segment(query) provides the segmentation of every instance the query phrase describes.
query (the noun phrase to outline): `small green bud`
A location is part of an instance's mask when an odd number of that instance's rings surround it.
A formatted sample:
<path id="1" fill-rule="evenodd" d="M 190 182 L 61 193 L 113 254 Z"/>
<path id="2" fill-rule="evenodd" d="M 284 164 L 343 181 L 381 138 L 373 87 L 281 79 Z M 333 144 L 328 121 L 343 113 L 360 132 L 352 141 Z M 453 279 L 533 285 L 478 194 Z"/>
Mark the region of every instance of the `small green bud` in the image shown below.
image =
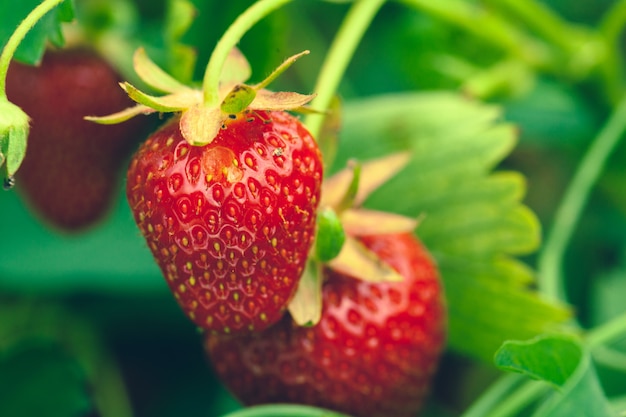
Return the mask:
<path id="1" fill-rule="evenodd" d="M 318 215 L 317 232 L 315 244 L 315 257 L 322 262 L 327 262 L 333 259 L 340 253 L 346 238 L 342 224 L 338 216 L 332 208 L 327 207 L 320 210 Z"/>

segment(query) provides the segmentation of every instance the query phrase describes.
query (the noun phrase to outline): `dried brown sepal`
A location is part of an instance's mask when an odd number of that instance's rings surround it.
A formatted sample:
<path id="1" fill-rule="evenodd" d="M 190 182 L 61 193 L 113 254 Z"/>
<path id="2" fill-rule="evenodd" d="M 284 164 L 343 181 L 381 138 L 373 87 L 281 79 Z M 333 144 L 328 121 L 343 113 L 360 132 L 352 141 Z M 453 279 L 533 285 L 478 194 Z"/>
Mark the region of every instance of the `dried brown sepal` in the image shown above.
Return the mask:
<path id="1" fill-rule="evenodd" d="M 94 122 L 99 124 L 108 125 L 118 124 L 128 120 L 138 115 L 146 115 L 151 114 L 156 112 L 156 110 L 144 105 L 138 104 L 136 105 L 125 109 L 119 112 L 115 113 L 105 116 L 85 116 L 84 119 L 89 121 Z"/>
<path id="2" fill-rule="evenodd" d="M 368 249 L 355 238 L 348 236 L 339 255 L 327 264 L 329 267 L 338 272 L 364 281 L 376 283 L 381 282 L 396 282 L 404 280 L 402 276 L 390 266 L 381 260 L 378 256 Z"/>
<path id="3" fill-rule="evenodd" d="M 414 231 L 418 225 L 418 220 L 393 213 L 362 209 L 349 209 L 342 212 L 341 220 L 345 231 L 348 235 L 357 237 L 361 236 L 387 234 L 409 233 Z"/>
<path id="4" fill-rule="evenodd" d="M 267 77 L 262 81 L 254 86 L 257 91 L 264 89 L 272 82 L 277 78 L 300 58 L 305 55 L 308 55 L 310 52 L 306 50 L 298 54 L 292 56 L 288 58 L 280 65 Z"/>
<path id="5" fill-rule="evenodd" d="M 410 152 L 401 152 L 361 163 L 358 181 L 358 189 L 352 200 L 352 206 L 360 206 L 367 198 L 370 194 L 404 168 L 410 160 Z M 340 171 L 325 181 L 322 197 L 322 204 L 333 207 L 338 209 L 342 205 L 348 191 L 354 181 L 355 174 L 354 169 L 354 163 L 350 163 L 349 166 Z"/>
<path id="6" fill-rule="evenodd" d="M 252 74 L 250 65 L 248 61 L 241 51 L 237 48 L 233 48 L 230 52 L 220 75 L 220 82 L 224 85 L 232 85 L 242 83 L 248 80 Z"/>
<path id="7" fill-rule="evenodd" d="M 309 103 L 315 96 L 315 94 L 310 95 L 306 95 L 293 92 L 272 92 L 268 90 L 258 90 L 254 101 L 250 104 L 249 108 L 255 110 L 266 110 L 270 111 L 275 110 L 294 110 L 302 107 Z"/>
<path id="8" fill-rule="evenodd" d="M 321 317 L 322 311 L 322 296 L 323 276 L 321 264 L 316 262 L 309 262 L 300 280 L 296 293 L 288 306 L 289 313 L 295 322 L 301 326 L 312 326 L 318 323 Z"/>
<path id="9" fill-rule="evenodd" d="M 183 136 L 188 143 L 195 146 L 202 146 L 212 142 L 222 127 L 225 117 L 224 113 L 218 108 L 207 107 L 201 104 L 197 104 L 189 108 L 182 112 L 180 122 L 180 129 Z"/>

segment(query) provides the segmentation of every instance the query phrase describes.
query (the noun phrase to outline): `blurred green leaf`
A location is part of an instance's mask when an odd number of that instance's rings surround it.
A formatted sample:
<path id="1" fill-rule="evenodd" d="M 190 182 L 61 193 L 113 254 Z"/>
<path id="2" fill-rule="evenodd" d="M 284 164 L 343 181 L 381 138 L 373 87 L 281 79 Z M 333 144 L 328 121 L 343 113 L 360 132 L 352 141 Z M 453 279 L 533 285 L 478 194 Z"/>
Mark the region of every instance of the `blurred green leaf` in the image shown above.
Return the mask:
<path id="1" fill-rule="evenodd" d="M 92 405 L 87 394 L 87 383 L 77 363 L 58 346 L 53 344 L 32 342 L 18 345 L 0 355 L 0 416 L 35 416 L 62 417 L 83 416 L 92 410 Z"/>
<path id="2" fill-rule="evenodd" d="M 533 337 L 543 330 L 555 327 L 569 318 L 571 314 L 562 307 L 548 304 L 536 293 L 523 286 L 512 283 L 506 272 L 497 267 L 491 267 L 486 263 L 482 265 L 483 272 L 474 272 L 475 263 L 470 260 L 455 262 L 453 266 L 446 260 L 440 262 L 448 302 L 449 326 L 449 346 L 453 350 L 489 361 L 497 348 L 507 337 Z M 513 261 L 501 257 L 500 262 L 507 269 L 513 267 Z"/>
<path id="3" fill-rule="evenodd" d="M 543 335 L 528 341 L 506 341 L 495 355 L 495 362 L 498 367 L 505 370 L 521 373 L 533 379 L 544 381 L 552 385 L 557 391 L 550 395 L 533 415 L 533 417 L 560 417 L 585 416 L 592 417 L 615 416 L 611 409 L 598 380 L 595 369 L 592 365 L 588 354 L 580 343 L 570 336 L 558 335 Z"/>
<path id="4" fill-rule="evenodd" d="M 565 338 L 557 336 L 542 336 L 529 341 L 522 342 L 512 341 L 505 342 L 495 355 L 495 361 L 498 367 L 507 371 L 521 373 L 535 380 L 541 380 L 549 383 L 558 389 L 562 387 L 574 372 L 581 362 L 583 355 L 582 346 L 571 338 Z"/>
<path id="5" fill-rule="evenodd" d="M 66 293 L 81 290 L 106 290 L 118 292 L 155 292 L 167 291 L 167 287 L 132 217 L 122 189 L 118 198 L 117 206 L 106 220 L 91 230 L 78 235 L 66 235 L 50 229 L 36 218 L 19 197 L 19 179 L 14 190 L 0 193 L 0 236 L 0 288 L 23 291 Z"/>
<path id="6" fill-rule="evenodd" d="M 520 174 L 509 172 L 490 173 L 515 146 L 515 126 L 500 122 L 501 112 L 499 108 L 478 103 L 450 93 L 405 93 L 377 97 L 346 104 L 343 131 L 340 141 L 336 169 L 342 167 L 349 158 L 368 159 L 403 150 L 411 150 L 414 156 L 408 166 L 372 195 L 366 205 L 374 209 L 391 211 L 411 217 L 422 217 L 416 232 L 437 259 L 444 282 L 449 310 L 449 345 L 452 350 L 488 361 L 504 340 L 529 338 L 562 324 L 572 314 L 565 306 L 545 302 L 530 288 L 534 280 L 533 272 L 510 255 L 529 254 L 539 245 L 540 227 L 534 214 L 520 202 L 525 192 L 524 178 Z"/>
<path id="7" fill-rule="evenodd" d="M 332 166 L 338 144 L 339 134 L 341 130 L 342 114 L 342 102 L 336 95 L 332 100 L 325 116 L 319 133 L 316 140 L 322 153 L 324 166 Z"/>
<path id="8" fill-rule="evenodd" d="M 596 276 L 591 283 L 590 294 L 590 320 L 593 325 L 599 325 L 608 321 L 618 316 L 626 311 L 626 307 L 623 295 L 626 294 L 626 266 L 622 260 L 622 264 L 612 270 Z"/>
<path id="9" fill-rule="evenodd" d="M 35 64 L 39 62 L 44 51 L 48 41 L 57 46 L 63 46 L 64 40 L 61 28 L 61 23 L 71 21 L 74 17 L 73 0 L 66 0 L 43 17 L 29 32 L 19 46 L 14 56 L 15 59 L 28 64 Z M 0 2 L 0 45 L 4 46 L 13 32 L 25 17 L 36 7 L 41 3 L 41 0 L 23 0 L 15 2 L 5 1 Z"/>
<path id="10" fill-rule="evenodd" d="M 190 83 L 193 79 L 196 61 L 196 52 L 194 48 L 184 44 L 181 40 L 191 26 L 196 15 L 196 10 L 193 4 L 187 0 L 168 0 L 165 19 L 165 44 L 168 51 L 168 59 L 167 66 L 172 76 L 184 83 Z"/>
<path id="11" fill-rule="evenodd" d="M 546 147 L 568 148 L 574 145 L 583 145 L 594 137 L 599 124 L 596 105 L 586 97 L 569 85 L 539 78 L 533 89 L 526 94 L 517 97 L 506 102 L 505 107 L 506 118 L 520 125 L 522 129 L 521 136 L 525 142 Z"/>
<path id="12" fill-rule="evenodd" d="M 123 80 L 130 81 L 136 85 L 141 85 L 133 69 L 133 52 L 138 48 L 151 46 L 152 44 L 138 39 L 138 35 L 144 28 L 145 21 L 138 10 L 136 2 L 132 0 L 81 0 L 76 5 L 77 23 L 84 41 L 96 50 L 112 64 L 121 75 Z"/>

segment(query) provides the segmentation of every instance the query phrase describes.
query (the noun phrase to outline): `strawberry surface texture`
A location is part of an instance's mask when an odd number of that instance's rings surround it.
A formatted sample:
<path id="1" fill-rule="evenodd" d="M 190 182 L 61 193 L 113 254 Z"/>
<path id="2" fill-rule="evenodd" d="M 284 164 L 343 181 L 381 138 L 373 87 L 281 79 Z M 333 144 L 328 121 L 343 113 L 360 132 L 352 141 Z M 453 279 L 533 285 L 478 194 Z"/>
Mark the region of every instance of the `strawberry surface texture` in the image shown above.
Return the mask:
<path id="1" fill-rule="evenodd" d="M 244 336 L 206 335 L 205 348 L 216 371 L 227 387 L 247 405 L 281 402 L 301 403 L 319 406 L 361 417 L 414 417 L 422 406 L 429 389 L 445 340 L 446 315 L 441 284 L 436 267 L 422 244 L 410 233 L 361 237 L 362 243 L 405 277 L 401 282 L 371 283 L 326 269 L 324 273 L 323 306 L 321 321 L 313 327 L 297 327 L 289 315 L 263 333 Z"/>
<path id="2" fill-rule="evenodd" d="M 31 208 L 47 223 L 60 230 L 69 231 L 81 230 L 101 220 L 108 211 L 120 186 L 124 168 L 132 151 L 148 131 L 152 120 L 135 118 L 127 123 L 114 126 L 103 126 L 84 120 L 86 115 L 111 113 L 129 106 L 133 103 L 119 87 L 120 76 L 99 54 L 86 48 L 74 47 L 60 50 L 47 50 L 39 66 L 31 66 L 13 62 L 8 70 L 6 90 L 9 100 L 22 108 L 32 120 L 25 159 L 16 176 L 16 186 Z"/>
<path id="3" fill-rule="evenodd" d="M 227 333 L 260 331 L 279 320 L 294 294 L 303 271 L 315 232 L 316 216 L 323 174 L 321 156 L 316 143 L 297 118 L 283 111 L 248 111 L 227 118 L 216 138 L 206 146 L 191 146 L 181 135 L 178 117 L 174 117 L 144 143 L 134 156 L 127 173 L 127 196 L 136 221 L 177 301 L 187 315 L 197 326 L 210 332 Z"/>

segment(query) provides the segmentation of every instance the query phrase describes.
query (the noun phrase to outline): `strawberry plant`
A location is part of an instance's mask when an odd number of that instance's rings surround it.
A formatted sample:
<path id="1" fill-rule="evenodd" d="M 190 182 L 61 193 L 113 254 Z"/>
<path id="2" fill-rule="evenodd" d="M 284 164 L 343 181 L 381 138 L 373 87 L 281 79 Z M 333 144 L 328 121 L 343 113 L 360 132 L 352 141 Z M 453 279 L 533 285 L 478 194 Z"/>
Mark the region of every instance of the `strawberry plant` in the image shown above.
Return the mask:
<path id="1" fill-rule="evenodd" d="M 625 219 L 623 139 L 626 118 L 623 33 L 626 17 L 624 2 L 494 1 L 359 0 L 351 1 L 29 0 L 0 4 L 0 174 L 6 190 L 0 196 L 0 415 L 95 415 L 121 417 L 203 415 L 235 417 L 403 415 L 476 417 L 619 416 L 625 411 Z M 16 72 L 43 73 L 50 58 L 72 53 L 77 43 L 108 63 L 112 84 L 87 93 L 79 76 L 66 69 L 51 96 Z M 80 234 L 63 234 L 49 221 L 41 222 L 28 195 L 44 192 L 58 201 L 57 217 L 73 216 L 78 199 L 96 195 L 110 214 Z M 53 138 L 77 138 L 85 131 L 90 160 L 80 164 Z M 88 167 L 113 178 L 106 187 L 80 167 Z M 147 122 L 154 131 L 125 133 Z M 75 122 L 65 122 L 66 113 L 79 114 Z M 53 123 L 41 128 L 43 111 Z M 120 99 L 107 108 L 109 94 Z"/>

